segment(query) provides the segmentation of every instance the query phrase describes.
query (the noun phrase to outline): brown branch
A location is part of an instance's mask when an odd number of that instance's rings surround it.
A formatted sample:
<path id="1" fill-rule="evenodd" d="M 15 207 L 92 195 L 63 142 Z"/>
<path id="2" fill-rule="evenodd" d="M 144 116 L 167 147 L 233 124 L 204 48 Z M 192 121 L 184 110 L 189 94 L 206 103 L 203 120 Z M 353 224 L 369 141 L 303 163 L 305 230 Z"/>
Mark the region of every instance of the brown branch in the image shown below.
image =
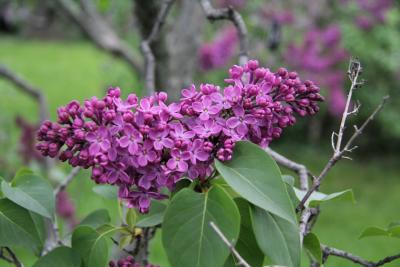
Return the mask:
<path id="1" fill-rule="evenodd" d="M 235 10 L 232 7 L 216 9 L 212 6 L 209 0 L 199 0 L 202 7 L 207 17 L 210 21 L 221 20 L 229 20 L 233 23 L 236 28 L 238 35 L 240 44 L 239 63 L 241 65 L 245 64 L 248 60 L 249 54 L 249 44 L 247 30 L 246 25 L 241 15 Z"/>
<path id="2" fill-rule="evenodd" d="M 335 248 L 322 245 L 321 247 L 323 251 L 323 258 L 325 263 L 327 259 L 330 256 L 334 256 L 346 259 L 353 262 L 354 263 L 367 267 L 377 267 L 382 266 L 395 260 L 400 259 L 400 254 L 398 254 L 391 256 L 386 257 L 383 259 L 376 262 L 369 261 L 358 256 L 342 250 Z"/>
<path id="3" fill-rule="evenodd" d="M 277 163 L 297 173 L 299 177 L 300 181 L 300 189 L 303 190 L 308 190 L 308 176 L 313 177 L 313 176 L 308 170 L 305 165 L 300 164 L 289 159 L 268 147 L 264 149 Z"/>
<path id="4" fill-rule="evenodd" d="M 42 122 L 49 118 L 48 111 L 48 107 L 47 102 L 45 97 L 42 93 L 41 90 L 33 86 L 19 75 L 10 69 L 5 66 L 0 64 L 0 76 L 9 81 L 15 85 L 17 89 L 31 97 L 38 103 L 40 120 Z"/>
<path id="5" fill-rule="evenodd" d="M 320 186 L 322 181 L 326 176 L 331 169 L 337 162 L 343 158 L 347 158 L 346 153 L 350 152 L 357 147 L 352 147 L 353 143 L 361 134 L 366 127 L 375 117 L 382 109 L 386 103 L 389 97 L 385 96 L 382 101 L 369 117 L 365 121 L 360 128 L 355 127 L 355 131 L 344 146 L 342 149 L 342 142 L 348 116 L 356 112 L 359 107 L 356 107 L 353 111 L 349 111 L 350 104 L 353 93 L 354 90 L 359 87 L 363 83 L 358 81 L 359 76 L 362 70 L 360 62 L 356 60 L 351 60 L 348 73 L 351 81 L 351 85 L 346 102 L 346 106 L 344 111 L 339 129 L 339 134 L 333 133 L 332 138 L 333 155 L 323 169 L 318 177 L 314 179 L 312 187 L 308 191 L 298 205 L 296 209 L 297 212 L 303 210 L 306 202 L 314 191 L 318 190 Z M 335 144 L 334 136 L 337 136 L 337 140 Z"/>
<path id="6" fill-rule="evenodd" d="M 146 39 L 142 41 L 141 46 L 141 50 L 143 55 L 145 59 L 145 81 L 147 93 L 149 95 L 153 94 L 156 90 L 155 76 L 156 74 L 156 61 L 152 50 L 150 46 L 154 42 L 158 35 L 161 29 L 164 24 L 168 14 L 175 0 L 164 0 L 161 8 L 157 16 L 157 18 L 150 33 Z"/>
<path id="7" fill-rule="evenodd" d="M 234 244 L 231 243 L 225 236 L 219 228 L 214 222 L 210 222 L 210 225 L 216 233 L 227 246 L 231 252 L 232 254 L 238 261 L 236 264 L 237 266 L 250 267 L 251 267 L 250 264 L 248 264 L 238 252 L 235 248 Z"/>
<path id="8" fill-rule="evenodd" d="M 57 196 L 60 192 L 65 190 L 68 185 L 72 182 L 73 178 L 77 175 L 80 170 L 80 167 L 74 167 L 70 172 L 66 178 L 54 189 L 54 195 Z"/>
<path id="9" fill-rule="evenodd" d="M 133 71 L 139 74 L 142 73 L 142 63 L 134 53 L 127 43 L 117 35 L 117 34 L 101 15 L 97 11 L 91 0 L 80 0 L 80 6 L 75 2 L 71 0 L 57 0 L 58 4 L 64 11 L 80 28 L 99 48 L 120 58 L 127 62 Z"/>

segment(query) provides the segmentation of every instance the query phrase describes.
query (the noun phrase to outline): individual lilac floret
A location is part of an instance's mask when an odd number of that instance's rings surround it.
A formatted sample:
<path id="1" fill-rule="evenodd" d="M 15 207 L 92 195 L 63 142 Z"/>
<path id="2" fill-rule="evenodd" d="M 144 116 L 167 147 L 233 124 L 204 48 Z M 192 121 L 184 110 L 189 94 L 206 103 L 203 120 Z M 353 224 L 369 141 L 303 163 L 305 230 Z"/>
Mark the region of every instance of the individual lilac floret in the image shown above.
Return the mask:
<path id="1" fill-rule="evenodd" d="M 163 92 L 138 100 L 135 95 L 129 95 L 127 100 L 121 100 L 120 88 L 110 88 L 106 96 L 101 99 L 94 98 L 87 100 L 81 106 L 76 100 L 58 109 L 58 123 L 47 121 L 42 124 L 38 132 L 38 149 L 44 156 L 57 157 L 73 166 L 93 169 L 91 177 L 96 183 L 115 185 L 119 187 L 119 197 L 125 201 L 128 207 L 134 207 L 143 213 L 148 212 L 152 199 L 160 200 L 166 198 L 164 187 L 172 191 L 176 183 L 184 177 L 206 181 L 214 171 L 214 159 L 226 161 L 231 159 L 235 143 L 240 140 L 248 140 L 264 147 L 282 134 L 283 129 L 295 123 L 295 115 L 303 116 L 315 114 L 319 109 L 317 102 L 323 100 L 319 93 L 319 88 L 310 81 L 302 82 L 296 73 L 282 68 L 275 72 L 258 66 L 258 62 L 254 60 L 243 66 L 233 66 L 230 70 L 230 78 L 226 79 L 229 85 L 224 88 L 209 84 L 201 84 L 198 91 L 194 85 L 182 91 L 182 97 L 179 102 L 166 105 L 167 95 Z"/>

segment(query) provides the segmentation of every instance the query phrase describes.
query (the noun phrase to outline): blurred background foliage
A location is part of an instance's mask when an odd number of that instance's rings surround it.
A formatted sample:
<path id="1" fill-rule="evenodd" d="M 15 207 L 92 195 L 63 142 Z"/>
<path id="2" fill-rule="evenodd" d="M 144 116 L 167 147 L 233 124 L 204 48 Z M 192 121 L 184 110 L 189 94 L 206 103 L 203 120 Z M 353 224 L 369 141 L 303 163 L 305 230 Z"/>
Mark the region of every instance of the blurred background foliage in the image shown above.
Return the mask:
<path id="1" fill-rule="evenodd" d="M 372 260 L 398 252 L 399 241 L 376 238 L 357 240 L 359 234 L 366 225 L 386 226 L 388 222 L 399 220 L 400 165 L 400 122 L 400 1 L 380 0 L 340 0 L 336 1 L 278 0 L 215 0 L 215 6 L 233 6 L 241 12 L 248 27 L 250 43 L 250 55 L 275 71 L 280 65 L 298 71 L 304 79 L 317 79 L 327 100 L 315 118 L 299 120 L 298 124 L 285 131 L 283 137 L 272 144 L 273 148 L 285 155 L 309 166 L 317 174 L 329 157 L 331 131 L 337 128 L 349 84 L 346 74 L 348 61 L 351 56 L 359 58 L 363 64 L 365 84 L 355 93 L 361 104 L 360 114 L 352 119 L 353 124 L 360 124 L 385 95 L 390 95 L 390 102 L 358 141 L 360 148 L 353 153 L 354 161 L 339 164 L 329 176 L 322 189 L 329 193 L 353 187 L 358 201 L 356 205 L 341 203 L 324 207 L 316 232 L 325 243 L 350 251 Z M 143 75 L 134 72 L 126 62 L 99 48 L 60 7 L 59 0 L 0 0 L 0 63 L 12 69 L 41 90 L 47 98 L 51 118 L 56 119 L 56 108 L 74 99 L 81 101 L 92 96 L 102 96 L 108 86 L 119 86 L 125 95 L 131 92 L 145 95 Z M 170 80 L 178 79 L 182 70 L 195 83 L 214 83 L 223 86 L 229 67 L 237 62 L 238 42 L 234 29 L 226 22 L 208 23 L 196 6 L 201 15 L 193 16 L 197 28 L 185 36 L 186 40 L 195 40 L 187 53 L 171 52 L 169 69 L 162 69 L 161 73 Z M 9 177 L 23 164 L 40 171 L 42 160 L 34 157 L 34 132 L 38 122 L 38 105 L 7 81 L 0 79 L 0 176 Z M 92 0 L 96 11 L 129 46 L 136 56 L 140 57 L 140 28 L 133 11 L 135 1 Z M 80 219 L 96 208 L 106 207 L 116 219 L 118 213 L 116 201 L 106 200 L 92 193 L 93 183 L 83 171 L 67 191 L 76 209 L 76 218 Z M 165 29 L 166 37 L 182 19 L 180 13 L 185 7 L 185 0 L 179 0 Z M 151 255 L 154 262 L 168 267 L 158 239 L 153 242 L 154 249 Z M 46 175 L 55 183 L 65 177 L 65 165 L 59 164 Z M 177 91 L 190 84 L 182 78 L 180 83 L 169 83 L 165 89 Z M 344 266 L 342 260 L 331 258 L 327 266 Z M 27 256 L 25 262 L 28 267 L 32 259 Z M 170 39 L 176 39 L 176 33 L 172 33 Z"/>

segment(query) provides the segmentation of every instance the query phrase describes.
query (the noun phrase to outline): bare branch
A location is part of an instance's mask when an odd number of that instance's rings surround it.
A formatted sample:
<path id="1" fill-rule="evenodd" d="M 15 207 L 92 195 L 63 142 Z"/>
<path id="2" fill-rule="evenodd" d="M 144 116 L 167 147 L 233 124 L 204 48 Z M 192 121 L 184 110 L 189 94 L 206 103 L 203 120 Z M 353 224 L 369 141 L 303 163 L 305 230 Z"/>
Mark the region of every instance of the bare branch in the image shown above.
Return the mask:
<path id="1" fill-rule="evenodd" d="M 152 94 L 156 91 L 155 80 L 156 64 L 154 55 L 150 47 L 152 43 L 156 38 L 165 22 L 167 16 L 175 0 L 165 0 L 162 5 L 152 29 L 149 35 L 146 39 L 142 41 L 141 46 L 141 50 L 145 59 L 146 66 L 145 71 L 145 80 L 146 88 L 148 95 Z"/>
<path id="2" fill-rule="evenodd" d="M 227 246 L 233 255 L 238 261 L 236 265 L 238 266 L 251 267 L 250 264 L 248 264 L 238 252 L 235 248 L 234 246 L 225 236 L 215 223 L 211 221 L 210 224 L 210 225 L 217 234 Z"/>
<path id="3" fill-rule="evenodd" d="M 78 173 L 80 171 L 80 167 L 74 167 L 62 183 L 61 183 L 54 189 L 54 193 L 56 197 L 61 191 L 64 191 L 69 184 Z"/>
<path id="4" fill-rule="evenodd" d="M 304 207 L 304 205 L 313 192 L 317 190 L 320 186 L 321 182 L 325 177 L 333 166 L 341 159 L 345 157 L 345 153 L 350 151 L 355 148 L 351 148 L 351 147 L 356 138 L 359 137 L 365 128 L 375 117 L 382 109 L 386 103 L 389 97 L 385 96 L 382 101 L 370 116 L 366 120 L 361 127 L 356 129 L 354 133 L 347 142 L 343 149 L 338 152 L 335 151 L 333 155 L 323 169 L 319 176 L 315 179 L 311 188 L 307 192 L 297 207 L 296 211 L 301 211 Z"/>
<path id="5" fill-rule="evenodd" d="M 221 20 L 229 20 L 233 23 L 236 28 L 238 35 L 240 43 L 239 64 L 242 65 L 247 63 L 249 55 L 248 50 L 249 52 L 249 46 L 247 30 L 246 25 L 241 15 L 235 10 L 232 7 L 216 9 L 212 6 L 209 0 L 199 0 L 202 7 L 207 17 L 210 21 Z"/>
<path id="6" fill-rule="evenodd" d="M 308 176 L 314 177 L 313 176 L 307 169 L 306 166 L 303 165 L 293 161 L 287 158 L 268 147 L 264 149 L 276 162 L 285 167 L 295 172 L 299 175 L 300 181 L 300 188 L 303 190 L 308 190 Z"/>
<path id="7" fill-rule="evenodd" d="M 134 54 L 132 50 L 126 42 L 117 35 L 117 34 L 101 15 L 97 11 L 93 4 L 90 0 L 80 0 L 80 6 L 75 2 L 71 0 L 57 0 L 59 5 L 72 19 L 91 40 L 100 48 L 122 59 L 127 62 L 133 71 L 140 74 L 142 71 L 141 67 L 142 63 L 138 60 L 138 56 Z"/>
<path id="8" fill-rule="evenodd" d="M 49 118 L 48 111 L 48 107 L 47 102 L 45 97 L 42 93 L 41 90 L 33 86 L 28 82 L 20 76 L 5 66 L 0 64 L 0 76 L 9 81 L 15 85 L 17 89 L 33 98 L 37 102 L 39 107 L 39 111 L 40 121 L 42 122 Z"/>
<path id="9" fill-rule="evenodd" d="M 322 245 L 321 247 L 323 251 L 324 257 L 324 262 L 327 260 L 328 256 L 334 256 L 346 259 L 353 262 L 354 263 L 367 267 L 377 267 L 382 266 L 395 260 L 400 259 L 400 254 L 396 254 L 396 255 L 386 257 L 383 259 L 376 262 L 369 261 L 358 256 L 342 250 L 335 248 Z"/>

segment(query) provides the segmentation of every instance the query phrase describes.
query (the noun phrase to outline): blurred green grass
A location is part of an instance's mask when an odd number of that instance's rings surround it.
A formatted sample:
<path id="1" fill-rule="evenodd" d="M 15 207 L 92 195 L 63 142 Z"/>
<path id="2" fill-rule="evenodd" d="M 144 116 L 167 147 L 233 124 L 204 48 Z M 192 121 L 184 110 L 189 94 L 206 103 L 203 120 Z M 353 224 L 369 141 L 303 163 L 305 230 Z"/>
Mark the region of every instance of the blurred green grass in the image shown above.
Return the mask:
<path id="1" fill-rule="evenodd" d="M 341 161 L 327 177 L 321 191 L 328 193 L 354 188 L 357 204 L 338 202 L 327 203 L 322 206 L 322 212 L 314 231 L 323 243 L 355 253 L 370 260 L 377 260 L 391 254 L 399 253 L 400 240 L 381 238 L 357 239 L 363 228 L 372 225 L 384 227 L 390 222 L 400 220 L 400 168 L 395 160 L 383 157 L 375 159 L 364 159 L 356 156 L 353 161 Z M 129 92 L 140 92 L 141 84 L 125 64 L 94 48 L 89 42 L 46 42 L 0 37 L 0 63 L 7 65 L 43 91 L 48 98 L 51 117 L 55 118 L 57 107 L 65 104 L 74 99 L 81 101 L 94 95 L 101 97 L 108 86 L 112 85 L 121 87 L 125 95 Z M 0 80 L 0 132 L 4 132 L 9 138 L 6 146 L 0 147 L 0 155 L 10 157 L 15 149 L 19 133 L 13 122 L 16 115 L 19 114 L 33 122 L 37 119 L 38 110 L 36 104 L 29 98 L 19 92 L 8 83 Z M 107 208 L 115 223 L 118 216 L 117 202 L 103 199 L 92 192 L 93 183 L 89 178 L 89 174 L 85 171 L 76 178 L 68 189 L 76 205 L 78 218 L 82 218 L 92 211 L 99 208 Z M 283 145 L 278 143 L 277 150 L 295 160 L 308 165 L 313 173 L 318 173 L 329 158 L 329 149 L 315 146 L 307 147 L 287 144 Z M 154 249 L 150 256 L 152 261 L 166 267 L 165 254 L 161 249 L 159 234 L 152 244 Z M 331 267 L 348 266 L 357 266 L 347 261 L 331 257 L 326 265 Z M 31 266 L 34 259 L 22 251 L 25 266 Z M 16 168 L 19 164 L 16 159 L 11 162 Z M 387 266 L 399 266 L 398 262 Z M 295 127 L 286 131 L 296 131 Z M 307 261 L 305 257 L 304 265 Z"/>

